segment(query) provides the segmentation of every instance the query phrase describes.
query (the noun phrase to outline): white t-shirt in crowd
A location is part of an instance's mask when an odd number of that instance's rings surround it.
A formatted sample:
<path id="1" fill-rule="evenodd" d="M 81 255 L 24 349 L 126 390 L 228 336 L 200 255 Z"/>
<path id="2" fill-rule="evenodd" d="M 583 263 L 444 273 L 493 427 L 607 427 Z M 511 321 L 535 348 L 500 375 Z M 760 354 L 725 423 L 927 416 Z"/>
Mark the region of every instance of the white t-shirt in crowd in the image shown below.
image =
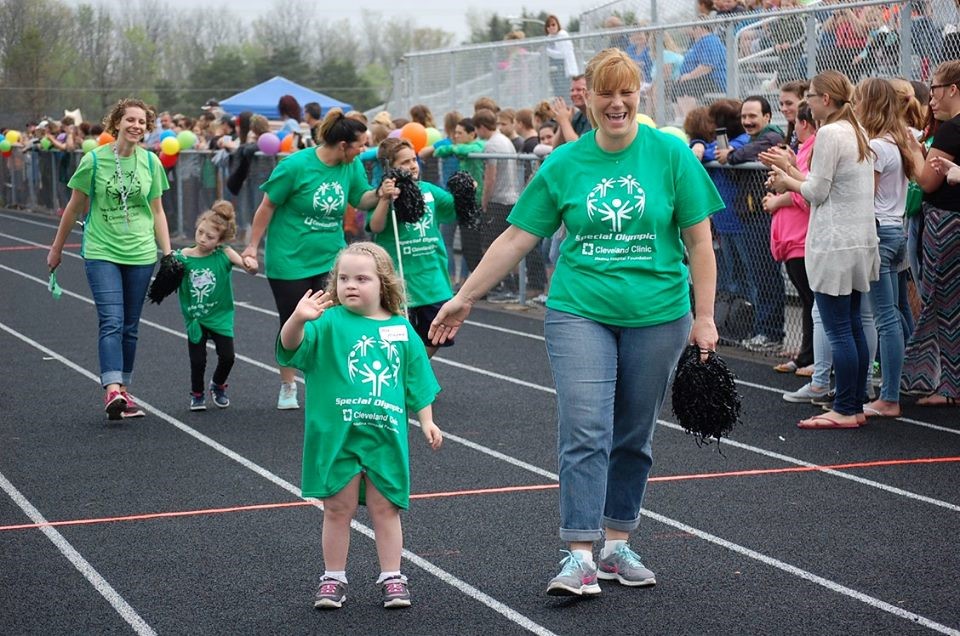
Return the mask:
<path id="1" fill-rule="evenodd" d="M 875 154 L 874 170 L 879 176 L 875 192 L 874 202 L 875 214 L 877 220 L 881 226 L 902 226 L 906 202 L 908 183 L 905 173 L 900 150 L 890 137 L 870 139 L 870 146 Z"/>

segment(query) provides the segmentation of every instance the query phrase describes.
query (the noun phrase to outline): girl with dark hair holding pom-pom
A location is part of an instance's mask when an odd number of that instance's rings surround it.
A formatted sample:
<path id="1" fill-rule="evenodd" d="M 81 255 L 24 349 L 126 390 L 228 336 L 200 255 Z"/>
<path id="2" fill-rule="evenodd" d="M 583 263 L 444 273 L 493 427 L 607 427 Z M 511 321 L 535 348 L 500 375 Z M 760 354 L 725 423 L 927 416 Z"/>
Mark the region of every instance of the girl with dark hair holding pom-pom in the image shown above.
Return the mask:
<path id="1" fill-rule="evenodd" d="M 438 224 L 457 222 L 453 195 L 439 187 L 420 180 L 417 156 L 410 142 L 400 138 L 388 138 L 379 146 L 378 159 L 380 163 L 390 168 L 408 171 L 422 193 L 424 205 L 423 214 L 416 222 L 398 222 L 394 234 L 394 221 L 390 213 L 390 199 L 382 198 L 368 218 L 368 228 L 374 235 L 374 242 L 384 247 L 403 274 L 406 296 L 408 319 L 427 347 L 428 356 L 432 357 L 439 347 L 431 343 L 428 337 L 428 330 L 441 305 L 453 296 L 447 271 L 447 254 Z M 383 192 L 394 197 L 400 193 L 393 179 L 385 179 L 381 187 Z M 453 346 L 451 339 L 439 346 Z"/>
<path id="2" fill-rule="evenodd" d="M 549 595 L 599 595 L 598 577 L 632 587 L 653 586 L 657 579 L 627 542 L 637 526 L 652 460 L 652 436 L 670 378 L 686 343 L 696 343 L 704 361 L 719 339 L 713 319 L 716 275 L 709 216 L 725 206 L 705 169 L 683 141 L 637 122 L 641 81 L 639 67 L 620 49 L 605 49 L 587 64 L 587 113 L 595 128 L 575 141 L 556 148 L 532 178 L 508 217 L 509 227 L 496 239 L 455 297 L 442 307 L 429 332 L 437 344 L 457 333 L 475 303 L 544 238 L 552 236 L 561 223 L 567 228 L 546 304 L 544 335 L 557 393 L 561 537 L 569 546 L 560 571 L 546 586 Z M 691 317 L 690 279 L 695 293 L 696 317 Z M 593 543 L 601 542 L 600 561 L 594 562 Z"/>
<path id="3" fill-rule="evenodd" d="M 374 209 L 379 198 L 391 196 L 376 191 L 369 185 L 363 166 L 357 157 L 365 148 L 367 129 L 363 122 L 348 117 L 338 108 L 333 108 L 325 115 L 318 132 L 322 145 L 297 151 L 281 161 L 261 188 L 265 195 L 254 216 L 249 242 L 241 254 L 245 267 L 258 268 L 258 245 L 265 236 L 265 273 L 276 303 L 281 326 L 286 322 L 307 290 L 324 288 L 336 256 L 345 245 L 343 219 L 348 205 L 363 210 Z M 277 406 L 281 410 L 299 408 L 294 368 L 280 367 L 281 385 Z"/>
<path id="4" fill-rule="evenodd" d="M 141 100 L 128 98 L 118 102 L 104 120 L 104 129 L 117 139 L 84 155 L 68 186 L 72 191 L 47 258 L 51 272 L 60 265 L 65 242 L 78 217 L 89 211 L 85 221 L 81 253 L 98 316 L 100 380 L 105 390 L 105 410 L 110 420 L 144 416 L 127 391 L 132 379 L 140 318 L 147 291 L 157 260 L 157 246 L 165 257 L 171 253 L 168 225 L 160 196 L 169 187 L 165 172 L 156 155 L 138 146 L 145 136 L 154 128 L 156 111 Z"/>

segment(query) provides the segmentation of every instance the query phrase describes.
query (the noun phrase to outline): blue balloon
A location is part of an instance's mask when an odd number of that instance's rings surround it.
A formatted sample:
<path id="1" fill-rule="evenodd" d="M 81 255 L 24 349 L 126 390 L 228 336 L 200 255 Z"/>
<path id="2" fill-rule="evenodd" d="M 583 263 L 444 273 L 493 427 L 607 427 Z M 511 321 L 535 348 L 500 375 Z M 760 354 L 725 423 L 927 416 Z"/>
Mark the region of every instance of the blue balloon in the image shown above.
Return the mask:
<path id="1" fill-rule="evenodd" d="M 167 138 L 172 137 L 176 138 L 176 134 L 174 131 L 170 130 L 164 130 L 160 135 L 160 139 L 161 141 Z"/>
<path id="2" fill-rule="evenodd" d="M 281 130 L 274 133 L 277 135 L 278 139 L 282 141 L 287 134 L 289 134 L 289 130 Z"/>

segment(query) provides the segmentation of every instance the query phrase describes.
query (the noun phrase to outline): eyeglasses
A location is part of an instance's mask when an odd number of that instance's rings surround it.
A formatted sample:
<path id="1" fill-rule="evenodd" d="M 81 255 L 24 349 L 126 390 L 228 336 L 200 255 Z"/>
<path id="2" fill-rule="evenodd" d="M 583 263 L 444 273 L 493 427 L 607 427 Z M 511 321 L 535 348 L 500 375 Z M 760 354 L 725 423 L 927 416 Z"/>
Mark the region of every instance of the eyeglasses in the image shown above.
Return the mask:
<path id="1" fill-rule="evenodd" d="M 808 101 L 811 98 L 815 97 L 819 97 L 823 96 L 823 94 L 815 93 L 806 93 L 805 97 Z"/>
<path id="2" fill-rule="evenodd" d="M 942 88 L 954 85 L 954 83 L 947 83 L 943 84 L 931 84 L 929 88 L 931 92 L 938 88 Z"/>

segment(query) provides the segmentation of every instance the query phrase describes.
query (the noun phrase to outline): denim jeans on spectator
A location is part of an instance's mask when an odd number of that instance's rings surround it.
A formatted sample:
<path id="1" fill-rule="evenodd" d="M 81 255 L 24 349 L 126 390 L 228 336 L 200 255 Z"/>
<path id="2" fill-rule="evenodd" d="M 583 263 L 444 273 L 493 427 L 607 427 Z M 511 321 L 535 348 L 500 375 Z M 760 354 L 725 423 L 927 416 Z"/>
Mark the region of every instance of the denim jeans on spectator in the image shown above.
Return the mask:
<path id="1" fill-rule="evenodd" d="M 826 334 L 831 346 L 836 382 L 836 395 L 832 410 L 842 415 L 854 415 L 862 412 L 862 405 L 866 399 L 866 383 L 871 362 L 861 320 L 861 293 L 853 290 L 849 295 L 833 296 L 816 292 L 815 297 Z"/>
<path id="2" fill-rule="evenodd" d="M 110 384 L 130 385 L 135 358 L 140 318 L 147 291 L 155 265 L 123 265 L 101 260 L 85 260 L 85 271 L 93 296 L 98 316 L 99 330 L 98 348 L 101 384 L 105 387 Z"/>
<path id="3" fill-rule="evenodd" d="M 900 378 L 903 364 L 905 347 L 901 312 L 898 307 L 899 297 L 899 266 L 905 257 L 906 245 L 906 236 L 902 226 L 878 226 L 880 262 L 880 277 L 878 281 L 872 282 L 869 294 L 878 333 L 883 380 L 880 393 L 880 399 L 890 402 L 899 402 Z"/>
<path id="4" fill-rule="evenodd" d="M 689 334 L 692 318 L 690 314 L 668 323 L 641 328 L 625 328 L 606 325 L 573 314 L 547 309 L 544 326 L 545 340 L 557 391 L 561 537 L 565 541 L 596 541 L 602 537 L 602 527 L 627 532 L 636 529 L 652 460 L 651 442 L 656 422 L 671 377 Z"/>
<path id="5" fill-rule="evenodd" d="M 743 233 L 718 233 L 719 246 L 717 262 L 718 270 L 718 290 L 741 296 L 747 300 L 756 307 L 758 296 L 756 281 L 748 248 Z"/>
<path id="6" fill-rule="evenodd" d="M 769 247 L 771 219 L 769 215 L 761 211 L 749 214 L 748 218 L 743 219 L 744 235 L 752 265 L 757 293 L 757 299 L 754 303 L 754 335 L 765 335 L 772 342 L 782 342 L 784 338 L 785 286 L 780 264 L 772 258 Z"/>
<path id="7" fill-rule="evenodd" d="M 822 388 L 830 386 L 830 377 L 833 366 L 833 357 L 830 343 L 826 335 L 818 306 L 815 302 L 812 308 L 812 318 L 814 325 L 814 371 L 811 381 L 813 385 Z M 861 320 L 869 354 L 870 361 L 875 359 L 877 347 L 877 332 L 868 296 L 861 298 Z M 864 384 L 864 391 L 869 393 L 867 386 L 870 382 L 869 376 Z"/>

